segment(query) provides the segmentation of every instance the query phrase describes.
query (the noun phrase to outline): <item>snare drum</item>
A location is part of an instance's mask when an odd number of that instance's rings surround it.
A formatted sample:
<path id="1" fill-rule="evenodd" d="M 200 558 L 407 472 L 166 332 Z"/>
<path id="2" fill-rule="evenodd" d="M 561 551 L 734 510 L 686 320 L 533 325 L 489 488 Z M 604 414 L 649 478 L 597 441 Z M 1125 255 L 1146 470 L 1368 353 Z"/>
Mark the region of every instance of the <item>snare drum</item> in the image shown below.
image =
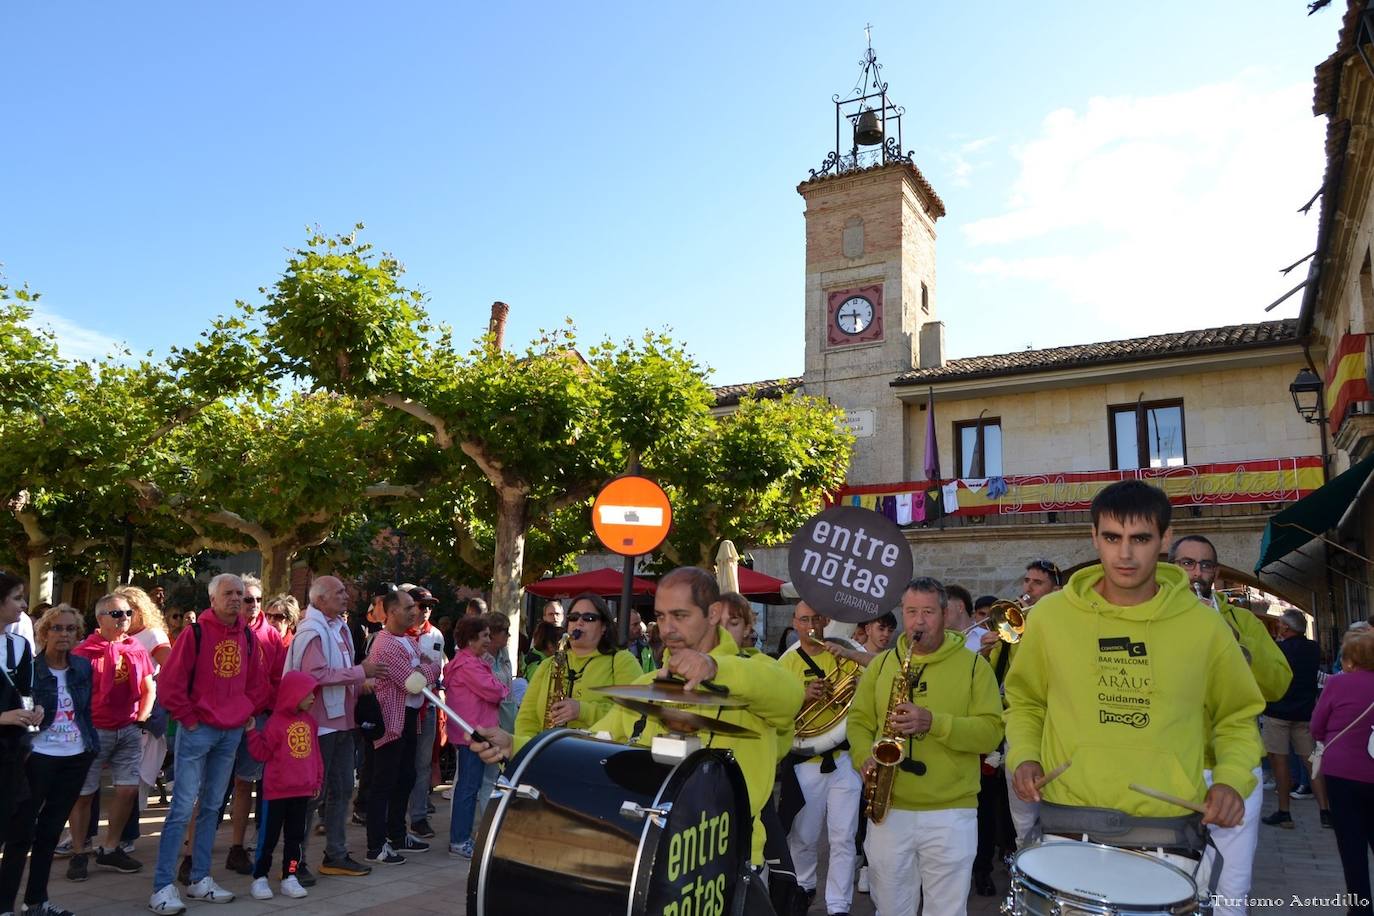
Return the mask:
<path id="1" fill-rule="evenodd" d="M 1018 916 L 1060 916 L 1064 914 L 1088 914 L 1092 916 L 1114 916 L 1118 914 L 1176 916 L 1201 913 L 1203 909 L 1192 877 L 1176 866 L 1144 853 L 1088 842 L 1049 842 L 1018 851 L 1011 867 L 1011 886 L 1001 912 Z"/>
<path id="2" fill-rule="evenodd" d="M 700 749 L 675 765 L 655 762 L 649 749 L 618 744 L 565 728 L 542 732 L 511 760 L 485 813 L 468 878 L 466 911 L 473 916 L 516 916 L 555 911 L 562 916 L 596 916 L 685 913 L 701 916 L 732 913 L 736 895 L 746 893 L 752 823 L 745 781 L 732 755 L 720 749 Z"/>

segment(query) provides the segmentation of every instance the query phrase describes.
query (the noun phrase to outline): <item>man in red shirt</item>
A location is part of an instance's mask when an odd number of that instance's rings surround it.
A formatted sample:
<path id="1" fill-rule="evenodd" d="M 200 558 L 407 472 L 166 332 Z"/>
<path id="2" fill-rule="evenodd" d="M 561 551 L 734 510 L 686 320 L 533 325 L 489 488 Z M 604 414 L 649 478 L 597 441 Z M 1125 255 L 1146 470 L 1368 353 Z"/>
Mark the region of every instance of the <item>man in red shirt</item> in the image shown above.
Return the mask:
<path id="1" fill-rule="evenodd" d="M 108 593 L 97 602 L 95 611 L 98 629 L 72 650 L 75 654 L 90 660 L 92 667 L 92 720 L 97 732 L 99 746 L 70 817 L 73 851 L 67 877 L 74 882 L 87 880 L 89 856 L 85 848 L 93 795 L 99 790 L 103 768 L 109 765 L 114 792 L 104 844 L 96 848 L 96 866 L 129 874 L 140 870 L 143 866 L 119 848 L 119 837 L 138 797 L 139 767 L 142 756 L 142 734 L 156 697 L 153 663 L 146 649 L 129 634 L 133 612 L 125 597 Z"/>

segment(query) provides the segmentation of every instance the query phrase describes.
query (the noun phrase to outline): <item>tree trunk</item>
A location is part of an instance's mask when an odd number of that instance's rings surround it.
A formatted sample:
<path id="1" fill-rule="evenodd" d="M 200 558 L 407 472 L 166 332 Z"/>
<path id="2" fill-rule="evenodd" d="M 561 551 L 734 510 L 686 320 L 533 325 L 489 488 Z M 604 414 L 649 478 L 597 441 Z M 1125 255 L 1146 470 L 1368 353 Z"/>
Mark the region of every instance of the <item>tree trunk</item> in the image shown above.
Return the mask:
<path id="1" fill-rule="evenodd" d="M 298 548 L 293 541 L 278 541 L 260 545 L 259 551 L 262 563 L 262 572 L 263 594 L 265 599 L 290 591 L 290 584 L 292 564 Z"/>
<path id="2" fill-rule="evenodd" d="M 106 593 L 111 593 L 121 585 L 122 569 L 122 558 L 117 555 L 111 555 L 106 560 L 106 578 L 105 589 Z"/>
<path id="3" fill-rule="evenodd" d="M 41 603 L 53 603 L 53 576 L 52 555 L 50 551 L 44 551 L 38 554 L 29 556 L 27 561 L 29 574 L 29 582 L 26 595 L 31 606 Z"/>
<path id="4" fill-rule="evenodd" d="M 520 613 L 523 602 L 522 578 L 528 505 L 527 496 L 522 492 L 501 492 L 497 516 L 495 542 L 495 558 L 491 599 L 491 609 L 505 614 L 510 621 L 511 638 L 507 650 L 511 657 L 512 670 L 518 670 L 518 635 L 520 631 Z"/>

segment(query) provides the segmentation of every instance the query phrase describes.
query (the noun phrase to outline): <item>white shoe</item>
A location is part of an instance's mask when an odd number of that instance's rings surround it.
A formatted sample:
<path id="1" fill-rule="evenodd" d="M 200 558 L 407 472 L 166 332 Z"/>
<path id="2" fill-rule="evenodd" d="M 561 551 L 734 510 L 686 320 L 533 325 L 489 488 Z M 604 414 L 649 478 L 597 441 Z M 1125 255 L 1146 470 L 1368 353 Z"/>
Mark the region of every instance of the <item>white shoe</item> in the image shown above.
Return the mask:
<path id="1" fill-rule="evenodd" d="M 299 882 L 295 875 L 289 875 L 281 883 L 280 887 L 281 893 L 287 897 L 300 899 L 308 896 L 308 892 Z"/>
<path id="2" fill-rule="evenodd" d="M 217 884 L 209 874 L 200 880 L 187 887 L 187 895 L 189 899 L 220 904 L 226 904 L 234 900 L 235 895 Z"/>
<path id="3" fill-rule="evenodd" d="M 165 886 L 151 896 L 147 909 L 164 916 L 174 916 L 185 912 L 186 908 L 179 896 L 174 883 Z"/>
<path id="4" fill-rule="evenodd" d="M 452 800 L 453 796 L 453 788 L 449 788 L 444 790 L 441 794 L 442 799 L 447 800 Z"/>
<path id="5" fill-rule="evenodd" d="M 856 891 L 867 894 L 870 890 L 868 870 L 868 866 L 863 866 L 859 869 L 856 884 Z"/>
<path id="6" fill-rule="evenodd" d="M 253 880 L 251 887 L 251 894 L 254 899 L 261 900 L 268 900 L 273 899 L 274 894 L 266 877 L 261 877 Z"/>

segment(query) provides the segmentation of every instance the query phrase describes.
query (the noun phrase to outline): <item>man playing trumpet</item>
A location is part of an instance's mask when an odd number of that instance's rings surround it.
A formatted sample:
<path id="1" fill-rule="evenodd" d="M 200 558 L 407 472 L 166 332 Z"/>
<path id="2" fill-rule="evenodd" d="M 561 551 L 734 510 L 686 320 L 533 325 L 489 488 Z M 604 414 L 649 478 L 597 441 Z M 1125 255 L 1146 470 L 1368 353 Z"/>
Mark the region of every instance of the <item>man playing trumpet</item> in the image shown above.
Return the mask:
<path id="1" fill-rule="evenodd" d="M 912 581 L 901 596 L 904 631 L 895 648 L 880 654 L 863 672 L 848 718 L 848 741 L 860 751 L 866 791 L 874 785 L 866 849 L 872 897 L 877 910 L 884 914 L 915 914 L 924 892 L 924 916 L 959 916 L 966 913 L 972 863 L 977 849 L 976 800 L 980 785 L 980 755 L 996 748 L 1002 737 L 1002 707 L 995 679 L 985 659 L 965 647 L 963 635 L 945 629 L 946 590 L 938 580 L 922 576 Z M 879 739 L 902 750 L 885 800 L 882 795 L 878 761 L 868 751 Z"/>
<path id="2" fill-rule="evenodd" d="M 830 847 L 825 898 L 826 914 L 848 914 L 851 905 L 855 864 L 855 836 L 858 822 L 862 785 L 848 754 L 849 743 L 842 741 L 837 747 L 794 764 L 794 770 L 805 803 L 793 821 L 787 839 L 795 867 L 798 885 L 810 898 L 816 894 L 819 840 L 822 827 L 826 828 Z M 853 686 L 861 669 L 855 662 L 841 660 L 829 652 L 822 636 L 830 620 L 801 601 L 794 610 L 793 625 L 799 637 L 795 647 L 780 657 L 779 662 L 805 689 L 805 699 L 797 720 L 798 729 L 837 721 L 844 717 Z"/>

